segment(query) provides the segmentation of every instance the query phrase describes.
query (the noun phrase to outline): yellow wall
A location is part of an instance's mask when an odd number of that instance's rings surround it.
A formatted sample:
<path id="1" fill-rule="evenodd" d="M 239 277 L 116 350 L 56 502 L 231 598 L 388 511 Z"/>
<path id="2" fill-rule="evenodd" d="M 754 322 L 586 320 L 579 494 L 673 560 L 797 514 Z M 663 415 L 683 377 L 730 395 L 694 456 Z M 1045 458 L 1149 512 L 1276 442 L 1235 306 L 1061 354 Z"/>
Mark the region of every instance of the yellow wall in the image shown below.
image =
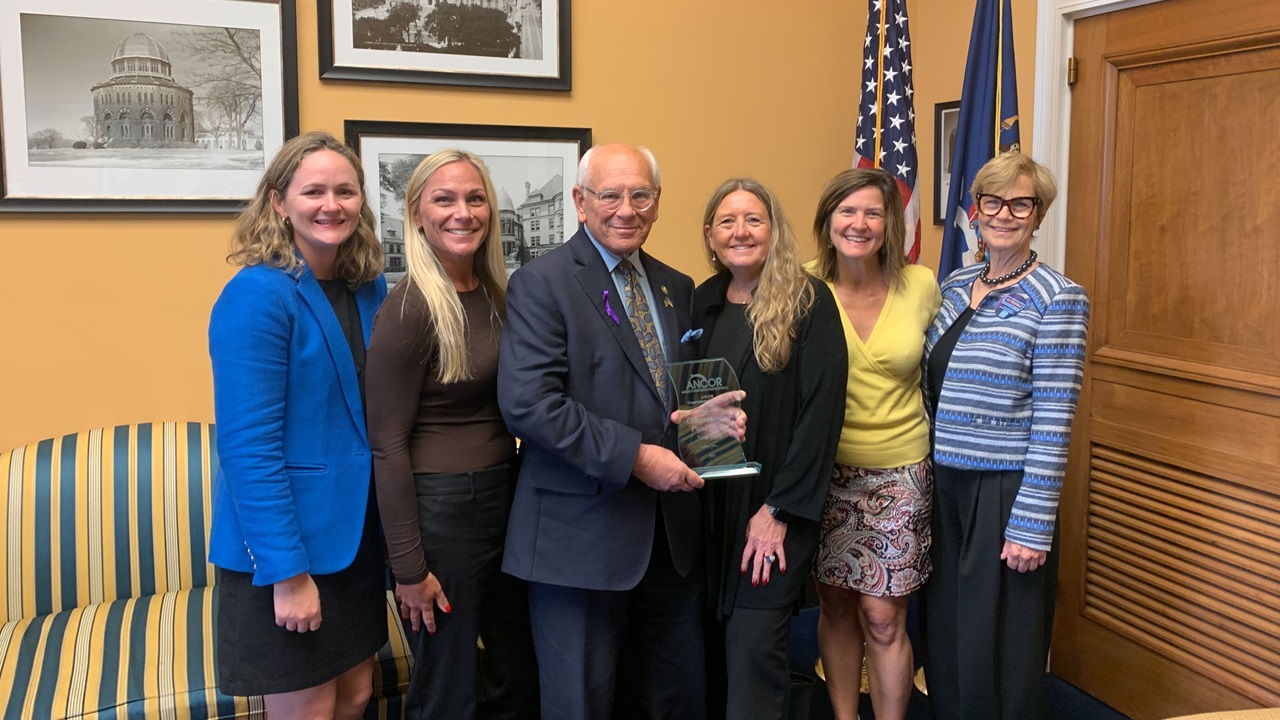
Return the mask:
<path id="1" fill-rule="evenodd" d="M 592 127 L 596 143 L 619 140 L 648 144 L 663 165 L 663 213 L 646 248 L 699 279 L 708 274 L 699 247 L 701 204 L 714 185 L 731 174 L 754 174 L 779 193 L 809 254 L 813 246 L 805 231 L 821 184 L 851 161 L 866 4 L 858 0 L 809 0 L 797 5 L 765 0 L 654 0 L 640 5 L 578 0 L 573 5 L 573 92 L 544 93 L 394 84 L 320 83 L 318 76 L 315 3 L 298 2 L 300 105 L 302 129 L 325 129 L 340 135 L 344 119 L 576 126 Z M 205 341 L 208 310 L 233 269 L 224 263 L 230 216 L 92 215 L 0 215 L 6 277 L 0 285 L 0 312 L 6 337 L 0 353 L 0 449 L 95 426 L 163 419 L 212 420 L 211 383 Z M 971 0 L 907 0 L 913 38 L 921 193 L 926 219 L 922 260 L 936 268 L 941 233 L 931 225 L 933 103 L 959 97 L 973 8 Z M 1023 142 L 1030 143 L 1035 19 L 1035 0 L 1014 0 Z"/>

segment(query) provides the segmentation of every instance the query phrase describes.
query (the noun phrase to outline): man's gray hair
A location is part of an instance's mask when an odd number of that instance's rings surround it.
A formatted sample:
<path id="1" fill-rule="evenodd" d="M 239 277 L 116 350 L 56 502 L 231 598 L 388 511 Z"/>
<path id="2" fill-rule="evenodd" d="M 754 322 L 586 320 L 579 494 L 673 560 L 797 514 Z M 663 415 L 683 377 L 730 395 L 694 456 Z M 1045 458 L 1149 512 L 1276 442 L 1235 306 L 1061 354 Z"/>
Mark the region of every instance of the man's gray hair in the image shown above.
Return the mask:
<path id="1" fill-rule="evenodd" d="M 597 147 L 592 147 L 583 155 L 578 166 L 576 182 L 577 186 L 590 187 L 589 166 Z M 656 158 L 648 148 L 643 146 L 631 146 L 642 154 L 648 163 L 652 179 L 656 188 L 661 188 L 660 170 Z"/>

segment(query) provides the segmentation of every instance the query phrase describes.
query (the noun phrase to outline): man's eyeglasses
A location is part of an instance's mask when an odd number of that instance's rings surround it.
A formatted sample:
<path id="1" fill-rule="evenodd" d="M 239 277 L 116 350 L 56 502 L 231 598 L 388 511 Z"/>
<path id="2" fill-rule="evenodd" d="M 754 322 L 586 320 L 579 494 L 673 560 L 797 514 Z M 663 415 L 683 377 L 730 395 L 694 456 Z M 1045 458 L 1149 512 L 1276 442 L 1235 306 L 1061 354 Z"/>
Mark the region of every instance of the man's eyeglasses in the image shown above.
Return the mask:
<path id="1" fill-rule="evenodd" d="M 581 185 L 584 191 L 592 195 L 605 211 L 614 211 L 621 207 L 624 197 L 629 197 L 632 210 L 639 212 L 647 210 L 655 203 L 658 194 L 656 190 L 645 188 L 636 189 L 624 194 L 620 191 L 607 189 L 599 192 Z"/>
<path id="2" fill-rule="evenodd" d="M 983 214 L 989 216 L 997 216 L 1006 205 L 1015 219 L 1026 219 L 1032 215 L 1039 203 L 1039 199 L 1035 197 L 1018 197 L 1007 199 L 994 195 L 985 193 L 977 195 L 977 209 Z"/>

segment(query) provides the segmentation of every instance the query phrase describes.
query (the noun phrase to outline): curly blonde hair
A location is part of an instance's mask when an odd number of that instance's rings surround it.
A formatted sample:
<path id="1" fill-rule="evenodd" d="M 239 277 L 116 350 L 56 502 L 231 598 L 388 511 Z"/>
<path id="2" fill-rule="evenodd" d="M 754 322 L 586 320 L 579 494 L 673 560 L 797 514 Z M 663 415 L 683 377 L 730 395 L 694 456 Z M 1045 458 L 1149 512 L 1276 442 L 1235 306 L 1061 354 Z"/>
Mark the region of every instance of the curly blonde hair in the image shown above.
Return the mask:
<path id="1" fill-rule="evenodd" d="M 427 182 L 442 167 L 460 161 L 470 162 L 482 180 L 490 214 L 485 238 L 473 257 L 473 269 L 492 305 L 494 325 L 501 326 L 505 319 L 505 295 L 507 279 L 502 249 L 500 214 L 496 193 L 486 166 L 481 158 L 468 151 L 450 148 L 438 151 L 423 159 L 411 174 L 406 187 L 404 216 L 406 261 L 408 269 L 408 279 L 426 304 L 438 347 L 439 366 L 437 376 L 441 383 L 452 383 L 473 378 L 466 343 L 466 316 L 459 296 L 444 268 L 430 247 L 417 219 L 422 195 Z"/>
<path id="2" fill-rule="evenodd" d="M 354 233 L 338 247 L 334 268 L 335 277 L 343 279 L 353 288 L 376 278 L 383 270 L 382 247 L 375 234 L 374 216 L 365 193 L 365 176 L 359 159 L 351 149 L 326 132 L 309 132 L 293 138 L 284 143 L 265 171 L 254 194 L 236 220 L 227 261 L 233 264 L 247 266 L 262 264 L 292 271 L 306 265 L 297 248 L 291 226 L 273 208 L 272 199 L 284 197 L 291 181 L 303 159 L 312 153 L 326 150 L 338 153 L 350 163 L 357 177 L 361 195 L 361 211 Z"/>
<path id="3" fill-rule="evenodd" d="M 905 250 L 906 226 L 901 196 L 895 178 L 884 170 L 871 168 L 856 168 L 843 171 L 830 180 L 821 192 L 813 224 L 813 232 L 818 248 L 816 275 L 827 282 L 836 281 L 838 257 L 830 236 L 834 212 L 843 200 L 856 191 L 869 187 L 880 190 L 885 207 L 885 226 L 883 243 L 876 255 L 882 271 L 892 286 L 896 286 L 901 282 L 904 270 L 908 263 Z"/>
<path id="4" fill-rule="evenodd" d="M 752 328 L 754 353 L 758 366 L 765 372 L 777 372 L 785 368 L 791 357 L 798 321 L 809 311 L 815 300 L 814 291 L 798 258 L 797 242 L 777 197 L 760 182 L 752 178 L 731 178 L 716 189 L 708 201 L 704 213 L 704 238 L 710 233 L 715 214 L 726 197 L 735 191 L 745 191 L 755 196 L 766 208 L 770 224 L 770 243 L 758 285 L 747 307 L 746 316 Z M 703 243 L 710 266 L 718 273 L 728 271 L 715 254 L 709 242 Z"/>

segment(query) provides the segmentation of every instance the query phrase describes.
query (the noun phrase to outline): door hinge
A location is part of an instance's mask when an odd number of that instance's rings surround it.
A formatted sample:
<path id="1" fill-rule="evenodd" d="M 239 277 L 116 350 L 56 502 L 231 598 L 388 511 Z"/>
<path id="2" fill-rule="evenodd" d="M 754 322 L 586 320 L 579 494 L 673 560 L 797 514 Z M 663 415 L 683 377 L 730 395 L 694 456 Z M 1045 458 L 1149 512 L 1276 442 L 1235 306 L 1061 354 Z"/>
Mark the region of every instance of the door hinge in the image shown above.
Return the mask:
<path id="1" fill-rule="evenodd" d="M 1067 63 L 1067 70 L 1066 77 L 1068 87 L 1075 85 L 1078 79 L 1078 74 L 1079 64 L 1077 58 L 1073 56 L 1068 58 Z"/>

